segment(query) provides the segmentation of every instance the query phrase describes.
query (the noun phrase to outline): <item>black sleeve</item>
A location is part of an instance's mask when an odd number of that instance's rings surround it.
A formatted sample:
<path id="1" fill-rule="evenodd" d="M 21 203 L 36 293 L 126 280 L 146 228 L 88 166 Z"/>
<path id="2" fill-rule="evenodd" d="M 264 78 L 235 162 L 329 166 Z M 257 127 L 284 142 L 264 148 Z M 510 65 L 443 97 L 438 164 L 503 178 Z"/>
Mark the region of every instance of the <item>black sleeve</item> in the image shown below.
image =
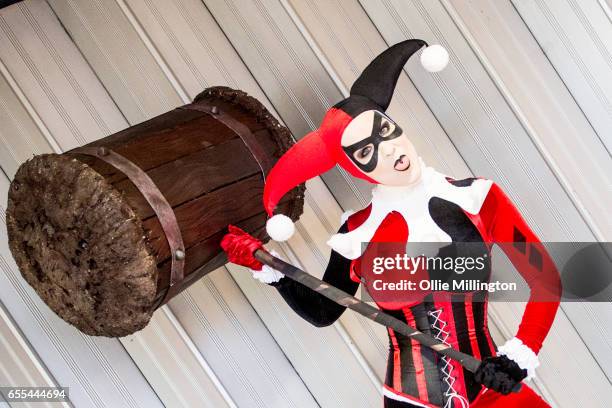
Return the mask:
<path id="1" fill-rule="evenodd" d="M 300 283 L 294 281 L 287 277 L 283 277 L 277 282 L 270 284 L 276 287 L 281 295 L 287 303 L 296 313 L 316 327 L 322 327 L 331 325 L 339 318 L 346 308 L 332 301 Z M 346 258 L 332 250 L 329 262 L 322 280 L 354 296 L 360 284 L 354 281 L 350 278 L 350 270 L 351 260 Z M 348 232 L 347 224 L 345 222 L 338 232 L 343 233 Z"/>

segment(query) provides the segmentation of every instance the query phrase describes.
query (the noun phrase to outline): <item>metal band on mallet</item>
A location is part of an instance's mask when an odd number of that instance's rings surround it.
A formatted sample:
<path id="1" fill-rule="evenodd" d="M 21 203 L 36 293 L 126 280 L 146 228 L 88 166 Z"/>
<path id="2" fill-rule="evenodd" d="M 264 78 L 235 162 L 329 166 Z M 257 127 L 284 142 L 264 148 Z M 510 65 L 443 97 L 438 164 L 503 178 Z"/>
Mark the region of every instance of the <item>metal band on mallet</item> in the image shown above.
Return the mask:
<path id="1" fill-rule="evenodd" d="M 401 334 L 411 338 L 441 354 L 458 361 L 464 368 L 473 373 L 477 370 L 481 362 L 472 356 L 455 349 L 448 345 L 408 325 L 396 318 L 323 281 L 281 260 L 262 250 L 256 250 L 253 255 L 259 261 L 281 272 L 289 278 L 313 290 L 338 304 L 353 310 L 369 319 L 388 327 Z"/>
<path id="2" fill-rule="evenodd" d="M 145 171 L 125 157 L 109 148 L 104 146 L 84 146 L 66 152 L 72 154 L 82 154 L 95 157 L 107 163 L 123 173 L 136 187 L 150 206 L 157 217 L 168 243 L 171 256 L 171 270 L 170 279 L 164 295 L 159 302 L 152 306 L 154 310 L 169 300 L 173 288 L 184 279 L 185 249 L 181 231 L 172 207 L 154 182 Z"/>

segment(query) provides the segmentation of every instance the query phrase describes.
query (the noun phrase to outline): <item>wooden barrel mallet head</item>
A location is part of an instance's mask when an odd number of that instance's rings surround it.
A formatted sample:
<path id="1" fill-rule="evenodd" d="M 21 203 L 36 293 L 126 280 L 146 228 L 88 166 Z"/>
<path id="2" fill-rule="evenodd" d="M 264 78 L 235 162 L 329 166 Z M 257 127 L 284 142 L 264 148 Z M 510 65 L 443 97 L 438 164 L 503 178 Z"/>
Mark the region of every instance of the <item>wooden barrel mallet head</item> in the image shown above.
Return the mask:
<path id="1" fill-rule="evenodd" d="M 243 92 L 224 87 L 212 87 L 199 94 L 192 104 L 183 106 L 117 133 L 62 154 L 44 154 L 36 156 L 21 165 L 10 186 L 7 210 L 7 225 L 10 249 L 23 276 L 48 306 L 60 317 L 86 334 L 115 337 L 131 334 L 146 326 L 155 310 L 204 275 L 226 263 L 225 255 L 219 245 L 228 224 L 235 224 L 264 241 L 267 216 L 262 205 L 264 177 L 276 161 L 293 143 L 290 132 L 275 119 L 260 102 Z M 278 208 L 295 220 L 302 213 L 304 186 L 293 190 Z"/>

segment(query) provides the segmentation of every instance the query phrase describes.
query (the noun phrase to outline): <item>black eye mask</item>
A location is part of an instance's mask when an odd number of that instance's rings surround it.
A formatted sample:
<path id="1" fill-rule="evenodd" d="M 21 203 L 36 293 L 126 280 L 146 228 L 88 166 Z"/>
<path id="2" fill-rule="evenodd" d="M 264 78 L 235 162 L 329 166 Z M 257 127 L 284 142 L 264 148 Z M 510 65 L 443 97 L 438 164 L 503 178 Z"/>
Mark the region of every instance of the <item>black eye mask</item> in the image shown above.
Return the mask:
<path id="1" fill-rule="evenodd" d="M 380 135 L 382 119 L 383 117 L 380 113 L 375 111 L 373 124 L 370 136 L 360 141 L 349 146 L 343 147 L 343 149 L 356 166 L 366 173 L 372 172 L 377 167 L 378 157 L 378 148 L 380 143 L 399 137 L 402 133 L 402 129 L 396 124 L 388 119 L 387 120 L 395 126 L 394 131 L 386 137 Z M 367 163 L 362 163 L 355 159 L 354 154 L 355 152 L 369 144 L 373 144 L 373 153 L 370 159 Z"/>

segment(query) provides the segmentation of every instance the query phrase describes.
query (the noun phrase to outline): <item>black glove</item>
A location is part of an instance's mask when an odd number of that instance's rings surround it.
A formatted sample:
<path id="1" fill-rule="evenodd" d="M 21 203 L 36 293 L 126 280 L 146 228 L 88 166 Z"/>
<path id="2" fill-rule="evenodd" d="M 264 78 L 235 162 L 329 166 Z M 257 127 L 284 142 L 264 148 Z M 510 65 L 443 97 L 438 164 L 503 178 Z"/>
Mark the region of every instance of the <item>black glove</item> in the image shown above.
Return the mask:
<path id="1" fill-rule="evenodd" d="M 517 363 L 504 355 L 493 357 L 486 357 L 475 372 L 475 380 L 486 387 L 502 394 L 506 395 L 513 391 L 518 391 L 521 382 L 527 375 L 527 370 L 519 367 Z"/>

